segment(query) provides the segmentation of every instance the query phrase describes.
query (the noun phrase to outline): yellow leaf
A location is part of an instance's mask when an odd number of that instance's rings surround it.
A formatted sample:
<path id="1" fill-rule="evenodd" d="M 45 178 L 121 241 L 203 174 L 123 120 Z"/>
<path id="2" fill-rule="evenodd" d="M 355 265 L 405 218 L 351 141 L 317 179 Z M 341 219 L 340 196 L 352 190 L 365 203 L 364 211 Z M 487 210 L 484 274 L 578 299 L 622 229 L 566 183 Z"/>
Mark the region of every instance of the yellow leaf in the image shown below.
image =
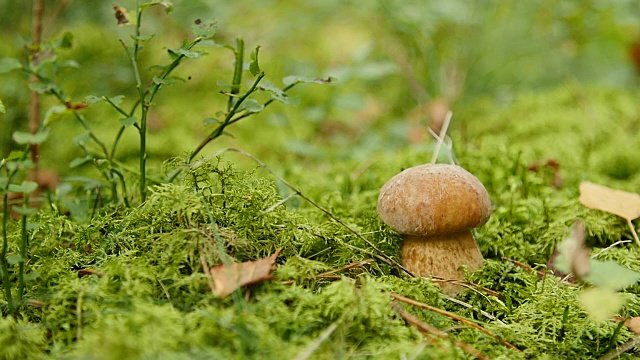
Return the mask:
<path id="1" fill-rule="evenodd" d="M 580 184 L 580 202 L 587 207 L 611 213 L 619 216 L 629 221 L 634 219 L 640 217 L 640 195 L 633 193 L 613 189 L 600 185 L 585 181 Z"/>
<path id="2" fill-rule="evenodd" d="M 605 321 L 611 318 L 625 303 L 625 299 L 613 290 L 603 287 L 599 287 L 597 288 L 591 288 L 583 290 L 578 294 L 578 298 L 584 309 L 586 310 L 589 317 L 597 321 Z"/>

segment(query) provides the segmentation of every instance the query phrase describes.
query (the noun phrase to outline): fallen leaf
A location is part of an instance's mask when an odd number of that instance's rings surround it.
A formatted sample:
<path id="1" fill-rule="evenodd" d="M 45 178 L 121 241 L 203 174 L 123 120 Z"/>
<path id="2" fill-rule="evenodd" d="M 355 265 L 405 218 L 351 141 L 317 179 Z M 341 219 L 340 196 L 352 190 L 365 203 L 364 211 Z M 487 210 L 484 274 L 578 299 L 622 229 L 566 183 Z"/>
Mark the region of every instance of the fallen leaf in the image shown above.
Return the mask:
<path id="1" fill-rule="evenodd" d="M 624 323 L 624 325 L 631 331 L 636 334 L 640 334 L 640 317 L 634 317 L 627 319 Z"/>
<path id="2" fill-rule="evenodd" d="M 90 269 L 82 269 L 78 270 L 78 278 L 80 278 L 91 275 L 95 275 L 99 277 L 102 277 L 106 275 L 105 273 L 96 270 Z"/>
<path id="3" fill-rule="evenodd" d="M 218 297 L 223 298 L 229 295 L 242 286 L 249 285 L 265 281 L 272 280 L 271 272 L 275 270 L 274 264 L 281 250 L 281 248 L 269 257 L 253 261 L 248 261 L 240 263 L 232 263 L 226 266 L 222 264 L 215 267 L 211 268 L 209 272 L 213 281 L 214 286 L 213 291 Z"/>
<path id="4" fill-rule="evenodd" d="M 550 268 L 559 270 L 565 274 L 572 273 L 576 278 L 580 279 L 589 274 L 590 270 L 590 252 L 585 246 L 586 233 L 582 221 L 578 220 L 574 225 L 571 234 L 558 245 L 557 250 L 558 253 L 553 262 L 550 261 Z"/>
<path id="5" fill-rule="evenodd" d="M 614 313 L 618 311 L 625 302 L 624 298 L 618 293 L 611 289 L 603 287 L 596 287 L 583 290 L 579 293 L 578 298 L 584 309 L 586 310 L 589 317 L 597 321 L 605 321 L 611 318 Z"/>
<path id="6" fill-rule="evenodd" d="M 640 195 L 633 193 L 613 189 L 600 185 L 585 181 L 580 184 L 580 202 L 587 207 L 611 213 L 619 216 L 629 221 L 634 219 L 640 217 Z"/>

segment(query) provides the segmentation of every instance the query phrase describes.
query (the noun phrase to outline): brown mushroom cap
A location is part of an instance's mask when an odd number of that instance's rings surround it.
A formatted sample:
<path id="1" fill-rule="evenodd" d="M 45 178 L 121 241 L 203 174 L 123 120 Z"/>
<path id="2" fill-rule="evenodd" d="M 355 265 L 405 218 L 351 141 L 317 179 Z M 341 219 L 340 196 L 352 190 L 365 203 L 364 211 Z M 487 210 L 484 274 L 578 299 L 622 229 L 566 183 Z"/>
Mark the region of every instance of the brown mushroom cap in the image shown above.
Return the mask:
<path id="1" fill-rule="evenodd" d="M 377 210 L 380 217 L 385 223 L 400 234 L 422 236 L 429 236 L 463 231 L 480 226 L 487 222 L 492 211 L 489 195 L 480 181 L 470 173 L 457 165 L 439 164 L 427 164 L 406 169 L 389 180 L 382 188 L 378 199 Z"/>

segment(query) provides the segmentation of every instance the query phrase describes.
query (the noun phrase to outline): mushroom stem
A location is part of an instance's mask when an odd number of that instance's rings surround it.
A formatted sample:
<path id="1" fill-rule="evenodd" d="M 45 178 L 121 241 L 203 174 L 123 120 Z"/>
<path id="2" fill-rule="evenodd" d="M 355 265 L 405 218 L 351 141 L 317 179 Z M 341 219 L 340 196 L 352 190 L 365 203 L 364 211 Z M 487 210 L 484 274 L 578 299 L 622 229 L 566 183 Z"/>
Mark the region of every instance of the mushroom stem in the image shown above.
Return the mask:
<path id="1" fill-rule="evenodd" d="M 466 230 L 461 232 L 429 236 L 405 235 L 402 247 L 402 265 L 417 276 L 436 276 L 448 279 L 463 279 L 464 273 L 459 267 L 466 265 L 468 270 L 472 272 L 480 268 L 483 262 L 483 257 L 470 231 Z M 460 287 L 442 281 L 439 285 L 444 293 L 454 296 L 460 291 Z"/>

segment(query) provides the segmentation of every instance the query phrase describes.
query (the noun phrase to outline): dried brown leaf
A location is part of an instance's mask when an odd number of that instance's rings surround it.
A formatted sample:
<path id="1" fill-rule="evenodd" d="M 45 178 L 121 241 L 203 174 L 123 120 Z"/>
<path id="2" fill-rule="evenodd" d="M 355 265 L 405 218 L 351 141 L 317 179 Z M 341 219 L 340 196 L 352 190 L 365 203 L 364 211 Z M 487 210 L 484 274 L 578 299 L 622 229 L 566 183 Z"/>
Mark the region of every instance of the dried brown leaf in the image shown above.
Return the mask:
<path id="1" fill-rule="evenodd" d="M 640 217 L 640 195 L 633 193 L 617 190 L 604 186 L 585 181 L 580 184 L 580 202 L 584 205 L 590 208 L 605 211 L 619 216 L 629 221 L 634 219 Z"/>
<path id="2" fill-rule="evenodd" d="M 281 250 L 281 248 L 269 257 L 253 261 L 248 261 L 240 263 L 232 263 L 226 266 L 222 264 L 214 267 L 210 269 L 210 274 L 214 284 L 214 292 L 218 297 L 223 298 L 229 295 L 239 288 L 243 286 L 254 284 L 265 281 L 272 280 L 271 272 L 275 269 L 274 264 Z"/>
<path id="3" fill-rule="evenodd" d="M 627 319 L 624 323 L 624 325 L 631 331 L 636 334 L 640 334 L 640 317 L 634 317 Z"/>

